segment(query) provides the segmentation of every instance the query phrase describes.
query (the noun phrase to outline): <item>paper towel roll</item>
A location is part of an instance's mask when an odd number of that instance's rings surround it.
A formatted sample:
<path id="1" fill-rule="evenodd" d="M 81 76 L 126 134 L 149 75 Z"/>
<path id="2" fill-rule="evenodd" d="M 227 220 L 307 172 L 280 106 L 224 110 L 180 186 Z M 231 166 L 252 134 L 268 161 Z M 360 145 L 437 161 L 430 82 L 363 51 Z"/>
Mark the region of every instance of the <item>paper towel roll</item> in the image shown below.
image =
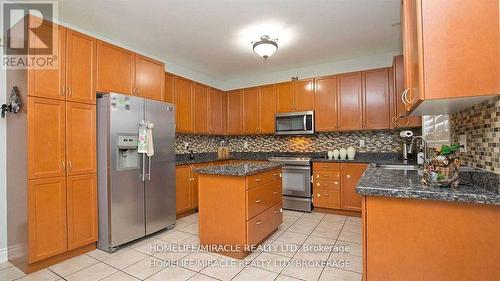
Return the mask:
<path id="1" fill-rule="evenodd" d="M 413 132 L 412 131 L 408 131 L 409 130 L 405 131 L 401 131 L 400 133 L 400 136 L 404 138 L 409 138 L 413 136 Z"/>

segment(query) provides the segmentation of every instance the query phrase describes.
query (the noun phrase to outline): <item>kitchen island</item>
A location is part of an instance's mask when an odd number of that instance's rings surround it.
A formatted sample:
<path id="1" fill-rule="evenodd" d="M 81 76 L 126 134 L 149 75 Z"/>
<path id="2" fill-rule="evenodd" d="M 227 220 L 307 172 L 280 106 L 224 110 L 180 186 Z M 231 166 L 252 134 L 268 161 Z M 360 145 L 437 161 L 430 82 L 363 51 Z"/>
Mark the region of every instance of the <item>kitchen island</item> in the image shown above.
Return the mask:
<path id="1" fill-rule="evenodd" d="M 198 190 L 199 230 L 200 244 L 208 250 L 235 258 L 242 259 L 251 253 L 253 249 L 275 232 L 283 220 L 282 211 L 282 193 L 281 164 L 269 163 L 244 163 L 216 165 L 194 170 L 198 175 Z"/>
<path id="2" fill-rule="evenodd" d="M 498 192 L 500 175 L 472 169 L 462 169 L 460 173 L 461 184 L 455 189 L 447 188 L 427 187 L 421 183 L 421 171 L 384 169 L 372 166 L 365 171 L 355 190 L 363 196 L 362 206 L 363 236 L 363 256 L 365 280 L 500 280 L 500 268 L 498 264 L 500 257 L 500 242 L 498 236 L 500 225 L 500 196 Z"/>

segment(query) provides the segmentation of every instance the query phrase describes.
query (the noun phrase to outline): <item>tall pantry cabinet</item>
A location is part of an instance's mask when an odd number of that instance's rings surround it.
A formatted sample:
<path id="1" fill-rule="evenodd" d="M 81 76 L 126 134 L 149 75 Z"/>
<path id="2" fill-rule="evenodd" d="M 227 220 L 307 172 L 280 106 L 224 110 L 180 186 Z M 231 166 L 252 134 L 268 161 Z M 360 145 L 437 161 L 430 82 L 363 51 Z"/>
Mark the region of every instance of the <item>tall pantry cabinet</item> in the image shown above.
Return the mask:
<path id="1" fill-rule="evenodd" d="M 9 161 L 7 169 L 7 205 L 9 261 L 25 271 L 30 272 L 94 248 L 98 232 L 97 223 L 96 144 L 96 39 L 69 29 L 44 21 L 38 30 L 37 36 L 45 36 L 51 28 L 57 37 L 57 68 L 51 69 L 7 70 L 7 81 L 9 92 L 15 85 L 19 90 L 23 102 L 22 111 L 15 115 L 8 115 L 7 128 L 7 157 Z M 33 22 L 40 19 L 29 17 Z M 36 42 L 31 37 L 28 42 Z"/>

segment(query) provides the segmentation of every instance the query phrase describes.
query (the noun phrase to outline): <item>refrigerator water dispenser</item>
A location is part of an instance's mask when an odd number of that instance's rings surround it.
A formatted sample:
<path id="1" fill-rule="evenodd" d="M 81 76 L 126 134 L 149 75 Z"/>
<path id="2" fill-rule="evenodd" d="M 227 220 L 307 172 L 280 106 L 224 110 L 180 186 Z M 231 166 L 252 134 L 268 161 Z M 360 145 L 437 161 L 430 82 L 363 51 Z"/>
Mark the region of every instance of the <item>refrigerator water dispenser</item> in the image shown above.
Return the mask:
<path id="1" fill-rule="evenodd" d="M 139 167 L 138 146 L 137 136 L 133 135 L 119 135 L 118 137 L 117 150 L 118 148 L 117 170 L 137 169 Z"/>

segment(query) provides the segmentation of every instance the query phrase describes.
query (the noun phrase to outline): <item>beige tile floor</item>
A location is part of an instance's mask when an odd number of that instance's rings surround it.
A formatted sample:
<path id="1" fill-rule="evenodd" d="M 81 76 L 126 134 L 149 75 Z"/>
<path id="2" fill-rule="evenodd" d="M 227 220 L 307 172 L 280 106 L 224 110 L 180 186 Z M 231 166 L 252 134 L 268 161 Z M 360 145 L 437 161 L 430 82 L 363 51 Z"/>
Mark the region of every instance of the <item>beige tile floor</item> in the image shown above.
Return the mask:
<path id="1" fill-rule="evenodd" d="M 107 280 L 224 280 L 257 280 L 261 281 L 272 280 L 290 281 L 297 280 L 362 280 L 361 237 L 361 220 L 357 218 L 319 213 L 303 213 L 284 210 L 284 222 L 276 233 L 263 243 L 263 247 L 252 253 L 243 262 L 213 253 L 193 250 L 199 245 L 198 230 L 198 218 L 197 214 L 179 219 L 174 230 L 161 232 L 151 237 L 128 246 L 112 254 L 97 250 L 68 260 L 32 274 L 26 275 L 15 267 L 8 263 L 0 264 L 0 281 L 21 280 Z"/>

